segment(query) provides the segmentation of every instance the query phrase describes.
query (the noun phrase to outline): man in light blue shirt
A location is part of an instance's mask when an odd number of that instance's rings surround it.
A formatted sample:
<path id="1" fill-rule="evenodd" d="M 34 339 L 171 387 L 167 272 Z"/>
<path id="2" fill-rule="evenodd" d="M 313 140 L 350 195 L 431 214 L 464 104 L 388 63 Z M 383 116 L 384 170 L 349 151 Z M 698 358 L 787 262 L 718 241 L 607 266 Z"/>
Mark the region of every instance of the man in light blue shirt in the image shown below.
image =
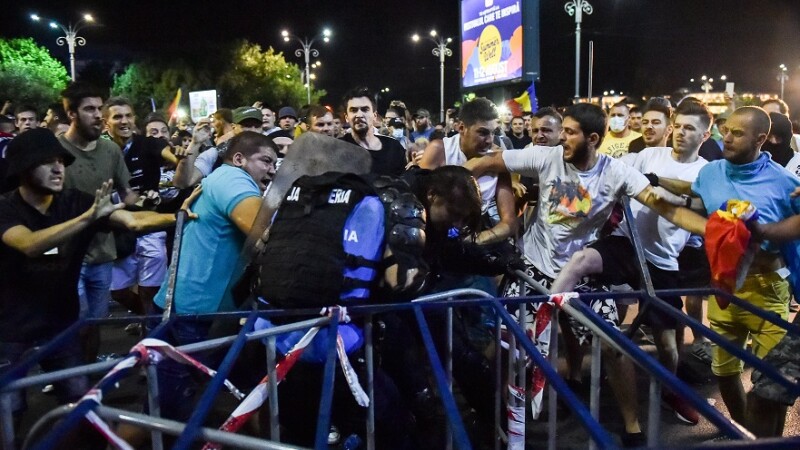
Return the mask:
<path id="1" fill-rule="evenodd" d="M 261 196 L 274 175 L 277 148 L 270 138 L 252 131 L 244 131 L 231 140 L 223 165 L 202 181 L 203 192 L 192 207 L 198 218 L 186 225 L 183 234 L 174 302 L 177 314 L 202 314 L 235 309 L 228 286 L 243 274 L 236 262 L 261 205 Z M 166 360 L 159 366 L 159 391 L 161 395 L 161 412 L 164 417 L 179 420 L 187 419 L 192 408 L 193 384 L 185 366 Z M 180 321 L 171 328 L 174 336 L 170 343 L 183 345 L 207 339 L 210 321 Z M 154 298 L 157 313 L 167 306 L 165 298 L 167 280 Z"/>

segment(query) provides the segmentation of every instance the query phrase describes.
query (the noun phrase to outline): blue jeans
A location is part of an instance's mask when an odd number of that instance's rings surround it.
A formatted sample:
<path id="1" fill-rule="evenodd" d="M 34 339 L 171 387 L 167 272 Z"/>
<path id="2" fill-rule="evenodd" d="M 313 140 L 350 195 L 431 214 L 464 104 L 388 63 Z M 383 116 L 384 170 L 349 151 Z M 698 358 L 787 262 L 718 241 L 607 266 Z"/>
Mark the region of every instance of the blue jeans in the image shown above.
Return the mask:
<path id="1" fill-rule="evenodd" d="M 205 375 L 198 372 L 194 367 L 176 362 L 170 358 L 166 358 L 157 365 L 158 386 L 160 400 L 161 416 L 173 420 L 185 421 L 190 417 L 194 407 L 194 398 L 200 386 L 199 381 L 209 380 Z M 166 341 L 175 347 L 207 340 L 212 322 L 187 319 L 176 320 L 170 327 Z M 213 353 L 205 352 L 191 354 L 191 356 L 206 365 L 214 368 L 216 360 Z M 153 314 L 162 314 L 164 310 L 157 305 L 152 304 Z M 148 323 L 148 328 L 153 328 L 158 324 L 157 323 Z"/>
<path id="2" fill-rule="evenodd" d="M 73 341 L 40 361 L 40 365 L 45 371 L 50 372 L 82 365 L 84 363 L 82 353 L 78 341 Z M 38 350 L 39 346 L 45 345 L 47 341 L 39 342 L 0 342 L 0 374 L 21 360 L 25 353 Z M 89 390 L 89 382 L 87 376 L 77 376 L 54 383 L 55 390 L 59 403 L 64 404 L 77 401 Z M 27 409 L 25 390 L 11 392 L 12 411 L 15 415 L 21 413 Z M 21 379 L 26 375 L 20 375 L 14 379 Z"/>
<path id="3" fill-rule="evenodd" d="M 90 264 L 84 262 L 81 268 L 78 286 L 78 290 L 80 305 L 79 319 L 106 318 L 109 314 L 109 305 L 112 276 L 113 262 L 102 263 L 98 264 Z"/>

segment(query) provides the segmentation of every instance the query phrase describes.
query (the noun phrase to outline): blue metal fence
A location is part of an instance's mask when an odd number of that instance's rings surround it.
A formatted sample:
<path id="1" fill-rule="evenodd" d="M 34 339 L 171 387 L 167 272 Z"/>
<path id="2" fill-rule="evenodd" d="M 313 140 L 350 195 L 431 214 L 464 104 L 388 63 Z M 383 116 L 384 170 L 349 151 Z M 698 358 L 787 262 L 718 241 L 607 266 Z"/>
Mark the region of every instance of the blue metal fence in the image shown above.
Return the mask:
<path id="1" fill-rule="evenodd" d="M 546 301 L 546 296 L 500 299 L 455 299 L 459 292 L 443 294 L 442 299 L 406 304 L 349 307 L 349 313 L 354 316 L 411 309 L 417 321 L 455 446 L 460 449 L 468 449 L 472 447 L 450 390 L 449 377 L 445 369 L 452 355 L 438 355 L 425 316 L 425 311 L 476 306 L 491 306 L 497 318 L 515 338 L 520 348 L 537 366 L 541 367 L 552 389 L 572 410 L 597 448 L 612 448 L 616 446 L 610 434 L 567 386 L 551 363 L 541 355 L 508 310 L 516 305 Z M 625 293 L 597 293 L 581 295 L 581 301 L 570 301 L 563 311 L 577 317 L 594 331 L 596 335 L 630 357 L 656 381 L 663 384 L 684 398 L 724 434 L 739 441 L 732 441 L 725 446 L 746 445 L 750 448 L 799 448 L 800 438 L 757 440 L 748 432 L 730 421 L 619 331 L 610 326 L 582 302 L 594 298 L 649 297 L 645 290 Z M 303 329 L 325 322 L 334 336 L 339 324 L 335 313 L 331 319 L 322 318 L 260 332 L 252 332 L 252 325 L 257 315 L 272 316 L 288 313 L 284 311 L 231 313 L 185 317 L 174 316 L 151 333 L 149 337 L 163 337 L 178 320 L 210 319 L 237 320 L 247 317 L 245 324 L 237 335 L 186 346 L 185 350 L 196 351 L 212 346 L 231 345 L 215 376 L 204 391 L 191 418 L 180 430 L 164 428 L 158 430 L 179 436 L 174 448 L 188 448 L 200 439 L 215 440 L 203 423 L 236 358 L 246 341 L 285 332 L 287 328 Z M 788 333 L 800 335 L 800 328 L 770 313 L 766 313 L 737 298 L 712 290 L 683 290 L 656 291 L 650 300 L 651 306 L 683 323 L 793 392 L 800 393 L 800 386 L 747 351 L 734 346 L 716 333 L 660 300 L 658 296 L 712 293 L 720 295 L 757 316 L 786 328 Z M 14 380 L 33 367 L 46 356 L 76 337 L 81 327 L 128 321 L 132 319 L 110 319 L 78 322 L 0 377 L 0 395 L 11 391 L 70 377 L 78 373 L 103 372 L 114 366 L 118 360 Z M 331 338 L 317 420 L 316 448 L 326 448 L 332 405 L 335 362 L 335 341 Z M 78 423 L 90 409 L 108 414 L 111 409 L 86 400 L 73 407 L 63 420 L 38 442 L 34 448 L 55 448 L 63 435 Z M 14 449 L 13 430 L 7 429 L 8 420 L 3 421 L 3 448 Z M 106 389 L 127 374 L 120 372 L 101 383 L 100 389 Z M 245 448 L 254 448 L 252 439 L 233 435 L 230 442 L 239 442 Z M 152 427 L 171 422 L 157 417 L 150 417 Z M 4 420 L 10 415 L 7 405 L 0 410 Z M 293 311 L 290 315 L 310 313 Z M 467 292 L 468 296 L 475 297 L 475 292 Z"/>

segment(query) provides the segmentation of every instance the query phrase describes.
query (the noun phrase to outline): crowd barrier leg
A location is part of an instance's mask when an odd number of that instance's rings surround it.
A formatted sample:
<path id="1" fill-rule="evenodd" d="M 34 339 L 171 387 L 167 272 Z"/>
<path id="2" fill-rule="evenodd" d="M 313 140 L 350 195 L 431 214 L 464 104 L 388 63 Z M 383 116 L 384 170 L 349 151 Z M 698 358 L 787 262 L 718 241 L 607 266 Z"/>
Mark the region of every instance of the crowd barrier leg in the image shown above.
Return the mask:
<path id="1" fill-rule="evenodd" d="M 649 386 L 648 424 L 647 431 L 647 445 L 650 447 L 655 447 L 658 443 L 658 439 L 660 431 L 661 407 L 660 409 L 661 384 L 657 378 L 651 376 Z"/>
<path id="2" fill-rule="evenodd" d="M 452 440 L 460 450 L 470 450 L 472 447 L 467 437 L 466 430 L 459 414 L 455 400 L 452 394 L 450 383 L 436 351 L 431 333 L 423 313 L 420 307 L 416 306 L 414 311 L 428 356 L 431 366 L 443 404 L 449 425 L 448 430 L 453 430 L 452 435 Z"/>
<path id="3" fill-rule="evenodd" d="M 629 338 L 633 337 L 636 332 L 641 325 L 645 315 L 650 307 L 651 299 L 655 297 L 655 293 L 641 242 L 634 220 L 630 204 L 630 198 L 624 195 L 621 201 L 623 206 L 626 223 L 630 234 L 630 240 L 634 248 L 641 279 L 642 286 L 646 293 L 645 297 L 641 299 L 641 304 L 637 315 L 628 329 L 626 333 Z"/>
<path id="4" fill-rule="evenodd" d="M 494 362 L 495 383 L 494 390 L 494 450 L 500 450 L 502 442 L 502 426 L 501 419 L 502 397 L 502 357 L 501 330 L 502 320 L 499 314 L 495 312 L 495 330 L 494 343 L 495 347 Z"/>
<path id="5" fill-rule="evenodd" d="M 591 346 L 590 386 L 590 411 L 593 418 L 599 422 L 600 416 L 601 365 L 602 361 L 601 353 L 602 347 L 602 341 L 596 336 L 592 339 Z M 596 443 L 592 441 L 589 446 L 590 450 L 596 450 Z"/>
<path id="6" fill-rule="evenodd" d="M 557 440 L 557 400 L 558 394 L 552 383 L 548 383 L 549 396 L 548 401 L 548 450 L 556 450 Z M 558 335 L 559 331 L 558 308 L 552 308 L 551 318 L 550 343 L 550 354 L 548 355 L 549 363 L 554 367 L 558 367 L 559 348 Z"/>
<path id="7" fill-rule="evenodd" d="M 450 395 L 452 396 L 453 390 L 453 362 L 452 358 L 453 352 L 453 316 L 454 312 L 452 307 L 448 307 L 446 310 L 446 351 L 445 358 L 447 382 L 447 387 Z M 452 450 L 453 446 L 453 428 L 449 420 L 446 425 L 446 450 Z"/>
<path id="8" fill-rule="evenodd" d="M 506 398 L 507 409 L 512 406 L 516 406 L 516 400 L 510 391 L 510 387 L 515 385 L 515 373 L 514 364 L 515 358 L 514 354 L 517 349 L 516 335 L 510 334 L 507 336 L 508 344 L 508 356 L 506 364 L 506 376 L 505 378 L 506 388 L 504 393 Z M 509 418 L 509 411 L 507 410 L 506 413 L 506 439 L 509 443 L 512 439 L 511 435 L 512 431 L 509 427 L 511 421 Z"/>
<path id="9" fill-rule="evenodd" d="M 177 274 L 180 257 L 183 229 L 187 214 L 186 210 L 180 209 L 176 215 L 175 233 L 174 240 L 172 258 L 171 262 L 168 268 L 167 288 L 165 294 L 165 304 L 162 321 L 168 320 L 172 314 L 175 290 L 177 279 Z"/>
<path id="10" fill-rule="evenodd" d="M 339 308 L 333 308 L 331 320 L 328 326 L 328 345 L 326 361 L 324 368 L 323 383 L 320 401 L 315 441 L 315 449 L 322 449 L 326 448 L 330 429 L 332 402 L 333 398 L 334 379 L 336 366 L 336 339 L 332 337 L 337 335 L 338 331 L 339 317 Z"/>
<path id="11" fill-rule="evenodd" d="M 152 417 L 159 418 L 160 416 L 160 399 L 158 385 L 158 378 L 156 365 L 148 364 L 146 368 L 146 372 L 148 391 L 148 400 L 149 412 Z M 160 431 L 155 429 L 151 431 L 152 449 L 155 450 L 163 450 L 163 437 Z"/>
<path id="12" fill-rule="evenodd" d="M 0 394 L 0 423 L 2 434 L 2 448 L 5 449 L 12 450 L 16 448 L 15 443 L 15 435 L 14 424 L 11 401 L 11 392 L 8 392 Z"/>
<path id="13" fill-rule="evenodd" d="M 515 354 L 516 362 L 517 386 L 524 390 L 522 391 L 527 393 L 526 386 L 527 388 L 526 371 L 526 364 L 524 354 L 524 349 L 520 343 Z M 518 306 L 519 315 L 518 319 L 518 323 L 521 329 L 525 330 L 525 319 L 527 312 L 526 303 L 520 303 Z M 522 408 L 523 412 L 523 423 L 525 416 L 525 401 L 523 396 Z"/>
<path id="14" fill-rule="evenodd" d="M 279 443 L 280 441 L 279 406 L 277 384 L 276 363 L 277 365 L 276 350 L 276 336 L 269 336 L 267 340 L 266 353 L 267 361 L 269 402 L 270 426 L 270 439 Z"/>
<path id="15" fill-rule="evenodd" d="M 365 320 L 364 332 L 365 340 L 365 355 L 367 374 L 367 394 L 369 398 L 369 403 L 367 412 L 366 431 L 366 436 L 367 450 L 375 450 L 375 408 L 374 385 L 374 352 L 373 329 L 373 314 L 367 314 Z"/>

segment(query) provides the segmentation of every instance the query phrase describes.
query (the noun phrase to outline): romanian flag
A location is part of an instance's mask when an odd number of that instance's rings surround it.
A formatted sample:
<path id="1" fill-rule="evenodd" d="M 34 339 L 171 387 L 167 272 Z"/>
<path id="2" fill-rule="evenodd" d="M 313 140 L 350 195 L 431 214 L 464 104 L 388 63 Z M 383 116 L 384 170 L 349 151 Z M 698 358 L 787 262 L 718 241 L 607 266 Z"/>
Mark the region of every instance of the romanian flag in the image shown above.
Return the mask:
<path id="1" fill-rule="evenodd" d="M 513 99 L 514 102 L 519 105 L 519 109 L 523 112 L 528 112 L 535 113 L 538 109 L 538 103 L 536 97 L 535 86 L 535 82 L 531 82 L 531 84 L 520 96 Z"/>
<path id="2" fill-rule="evenodd" d="M 722 290 L 732 294 L 741 287 L 758 248 L 756 243 L 751 242 L 751 234 L 745 223 L 751 220 L 757 220 L 758 216 L 756 209 L 750 202 L 738 200 L 728 200 L 718 210 L 711 214 L 706 226 L 705 245 L 711 272 L 711 283 Z M 727 308 L 729 302 L 723 299 L 717 298 L 717 302 L 722 309 Z"/>
<path id="3" fill-rule="evenodd" d="M 168 117 L 171 118 L 176 117 L 177 113 L 177 109 L 181 99 L 182 91 L 179 87 L 174 98 L 167 109 Z"/>

